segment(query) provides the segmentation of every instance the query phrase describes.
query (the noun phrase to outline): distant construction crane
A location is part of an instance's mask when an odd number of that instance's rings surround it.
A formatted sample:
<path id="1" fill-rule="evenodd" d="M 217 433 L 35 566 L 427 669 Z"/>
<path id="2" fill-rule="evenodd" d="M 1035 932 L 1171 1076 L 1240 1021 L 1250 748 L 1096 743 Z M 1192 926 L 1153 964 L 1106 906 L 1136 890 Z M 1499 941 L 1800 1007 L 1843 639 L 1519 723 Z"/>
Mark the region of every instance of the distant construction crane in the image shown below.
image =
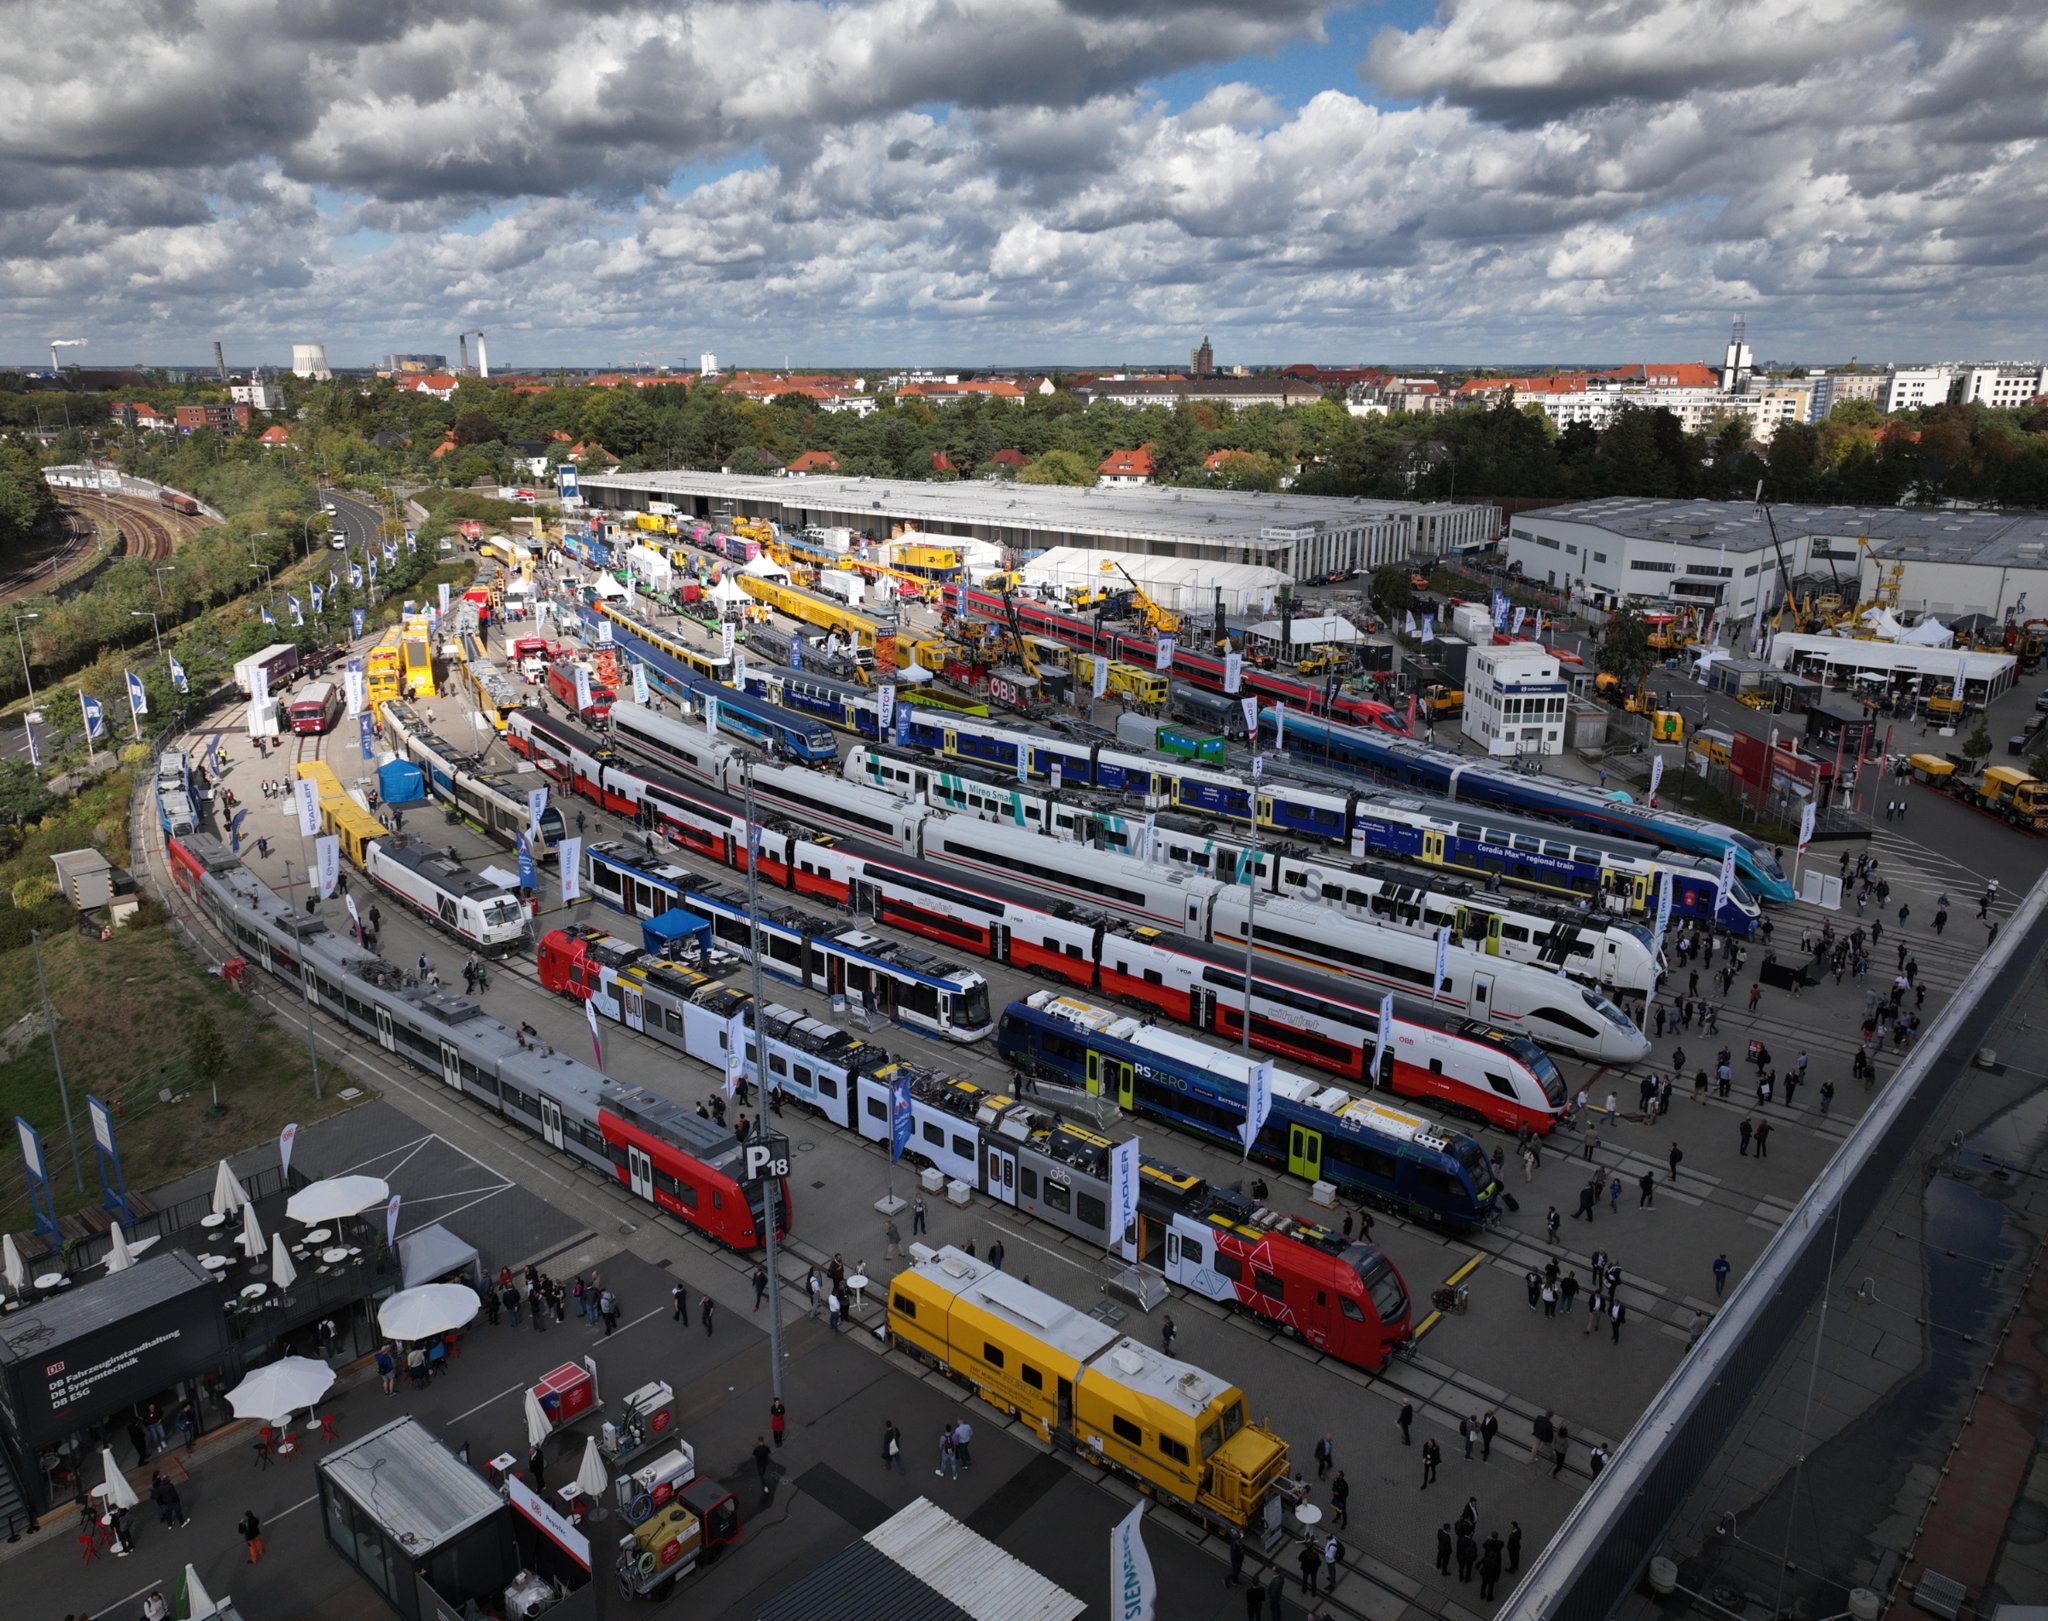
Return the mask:
<path id="1" fill-rule="evenodd" d="M 61 372 L 61 363 L 57 351 L 63 347 L 86 347 L 87 339 L 58 339 L 50 341 L 52 373 Z"/>

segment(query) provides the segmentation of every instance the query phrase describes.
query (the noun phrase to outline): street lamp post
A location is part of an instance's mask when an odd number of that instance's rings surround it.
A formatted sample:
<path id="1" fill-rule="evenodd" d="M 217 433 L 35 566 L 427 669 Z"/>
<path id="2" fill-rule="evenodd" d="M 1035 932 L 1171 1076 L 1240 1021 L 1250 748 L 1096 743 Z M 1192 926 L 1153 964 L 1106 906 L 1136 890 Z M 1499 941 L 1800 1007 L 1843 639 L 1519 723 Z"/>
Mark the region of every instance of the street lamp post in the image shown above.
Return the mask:
<path id="1" fill-rule="evenodd" d="M 163 584 L 162 575 L 167 572 L 173 572 L 177 569 L 175 564 L 157 565 L 154 570 L 155 582 L 161 604 L 167 601 Z"/>
<path id="2" fill-rule="evenodd" d="M 17 613 L 13 617 L 17 638 L 18 648 L 20 652 L 28 701 L 30 708 L 34 707 L 34 692 L 29 662 L 26 654 L 25 643 L 21 628 L 25 622 L 37 620 L 41 617 L 40 612 Z"/>
<path id="3" fill-rule="evenodd" d="M 131 617 L 148 618 L 151 622 L 157 654 L 159 658 L 163 657 L 163 645 L 161 640 L 159 616 L 155 611 L 143 610 L 131 610 Z"/>
<path id="4" fill-rule="evenodd" d="M 252 562 L 250 566 L 252 570 L 260 572 L 264 577 L 267 602 L 274 602 L 271 572 L 268 567 L 260 563 Z"/>

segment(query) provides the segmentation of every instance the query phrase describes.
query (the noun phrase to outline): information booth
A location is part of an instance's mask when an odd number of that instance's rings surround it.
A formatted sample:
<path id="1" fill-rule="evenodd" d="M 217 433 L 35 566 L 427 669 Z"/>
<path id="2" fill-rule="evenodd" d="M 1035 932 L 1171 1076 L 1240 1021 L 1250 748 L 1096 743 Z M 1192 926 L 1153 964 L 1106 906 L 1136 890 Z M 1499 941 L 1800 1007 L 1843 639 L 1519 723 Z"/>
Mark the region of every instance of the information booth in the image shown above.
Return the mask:
<path id="1" fill-rule="evenodd" d="M 529 1493 L 522 1511 L 412 1418 L 402 1418 L 321 1457 L 318 1467 L 321 1514 L 328 1543 L 407 1621 L 452 1621 L 483 1614 L 520 1618 L 546 1614 L 561 1621 L 588 1621 L 597 1614 L 587 1541 Z"/>

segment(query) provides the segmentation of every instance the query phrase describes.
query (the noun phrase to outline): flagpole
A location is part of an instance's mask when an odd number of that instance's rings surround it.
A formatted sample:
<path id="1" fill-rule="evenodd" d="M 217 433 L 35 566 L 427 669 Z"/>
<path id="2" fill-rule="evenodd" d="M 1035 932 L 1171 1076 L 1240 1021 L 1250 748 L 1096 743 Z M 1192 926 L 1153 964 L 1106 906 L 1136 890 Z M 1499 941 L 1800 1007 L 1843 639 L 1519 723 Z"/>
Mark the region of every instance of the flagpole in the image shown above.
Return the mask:
<path id="1" fill-rule="evenodd" d="M 743 764 L 743 810 L 747 851 L 746 883 L 754 1039 L 754 1074 L 758 1112 L 752 1132 L 762 1142 L 767 1141 L 768 1085 L 765 1072 L 765 1033 L 758 907 L 758 852 L 751 759 Z M 768 1281 L 768 1320 L 771 1363 L 771 1397 L 779 1402 L 783 1395 L 783 1359 L 780 1322 L 777 1227 L 779 1182 L 772 1174 L 764 1182 L 765 1269 Z M 893 1159 L 891 1191 L 893 1197 Z"/>
<path id="2" fill-rule="evenodd" d="M 322 1101 L 323 1094 L 311 1001 L 302 957 L 298 977 L 302 1001 L 312 1078 L 314 1101 Z M 287 896 L 291 885 L 289 858 L 284 861 L 284 867 Z"/>

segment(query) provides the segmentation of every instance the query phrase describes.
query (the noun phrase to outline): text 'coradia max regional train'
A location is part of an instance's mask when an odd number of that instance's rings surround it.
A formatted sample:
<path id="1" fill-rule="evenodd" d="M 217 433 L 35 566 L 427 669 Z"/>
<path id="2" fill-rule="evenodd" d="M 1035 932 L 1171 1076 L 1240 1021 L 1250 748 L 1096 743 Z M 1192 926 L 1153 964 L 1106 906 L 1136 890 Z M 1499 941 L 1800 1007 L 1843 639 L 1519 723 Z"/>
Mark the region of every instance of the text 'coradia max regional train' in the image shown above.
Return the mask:
<path id="1" fill-rule="evenodd" d="M 1244 1023 L 1246 976 L 1242 953 L 1182 935 L 1140 928 L 983 874 L 964 875 L 862 841 L 811 839 L 785 826 L 764 825 L 757 840 L 762 884 L 826 899 L 880 923 L 931 938 L 947 949 L 1038 972 L 1096 995 L 1127 998 L 1181 1022 L 1235 1041 Z M 1259 959 L 1251 972 L 1251 1038 L 1254 1046 L 1333 1074 L 1465 1110 L 1507 1128 L 1551 1129 L 1566 1098 L 1563 1077 L 1538 1042 L 1406 997 L 1394 996 L 1392 1027 L 1378 1076 L 1370 1075 L 1382 1000 L 1362 985 L 1272 959 Z M 749 852 L 741 802 L 655 767 L 620 761 L 572 725 L 521 710 L 508 728 L 507 741 L 536 761 L 555 783 L 707 859 L 744 871 Z M 648 905 L 658 911 L 674 884 L 649 877 Z M 643 881 L 621 872 L 622 886 Z"/>
<path id="2" fill-rule="evenodd" d="M 1144 1493 L 1216 1529 L 1257 1533 L 1282 1510 L 1288 1458 L 1286 1444 L 1250 1418 L 1243 1390 L 1135 1339 L 989 1264 L 951 1247 L 925 1253 L 890 1281 L 888 1324 L 893 1346 L 969 1385 L 998 1411 L 1018 1417 L 1043 1440 L 1137 1484 Z"/>
<path id="3" fill-rule="evenodd" d="M 590 1167 L 679 1221 L 740 1252 L 765 1243 L 765 1193 L 742 1182 L 743 1150 L 733 1133 L 641 1088 L 629 1086 L 528 1039 L 469 999 L 419 985 L 394 966 L 290 907 L 209 834 L 199 833 L 167 843 L 172 878 L 199 909 L 231 939 L 246 961 L 292 986 L 368 1043 L 425 1071 L 486 1109 Z M 778 1232 L 791 1227 L 795 1217 L 784 1182 L 778 1208 Z"/>
<path id="4" fill-rule="evenodd" d="M 1110 1138 L 1033 1102 L 902 1062 L 880 1047 L 790 1009 L 772 1004 L 765 1007 L 765 1079 L 780 1098 L 877 1144 L 889 1144 L 898 1093 L 911 1115 L 906 1157 L 1097 1246 L 1108 1245 Z M 1143 1259 L 1172 1282 L 1284 1328 L 1320 1351 L 1356 1366 L 1379 1369 L 1410 1331 L 1410 1303 L 1400 1276 L 1381 1252 L 1321 1225 L 1275 1211 L 1151 1156 L 1141 1156 L 1138 1233 L 1119 1247 L 1124 1259 Z M 751 1000 L 739 992 L 594 930 L 552 930 L 540 943 L 542 984 L 722 1073 L 732 1013 Z M 1474 1224 L 1469 1196 L 1449 1184 L 1403 1207 L 1456 1231 Z M 747 1057 L 759 1058 L 749 1031 Z"/>

